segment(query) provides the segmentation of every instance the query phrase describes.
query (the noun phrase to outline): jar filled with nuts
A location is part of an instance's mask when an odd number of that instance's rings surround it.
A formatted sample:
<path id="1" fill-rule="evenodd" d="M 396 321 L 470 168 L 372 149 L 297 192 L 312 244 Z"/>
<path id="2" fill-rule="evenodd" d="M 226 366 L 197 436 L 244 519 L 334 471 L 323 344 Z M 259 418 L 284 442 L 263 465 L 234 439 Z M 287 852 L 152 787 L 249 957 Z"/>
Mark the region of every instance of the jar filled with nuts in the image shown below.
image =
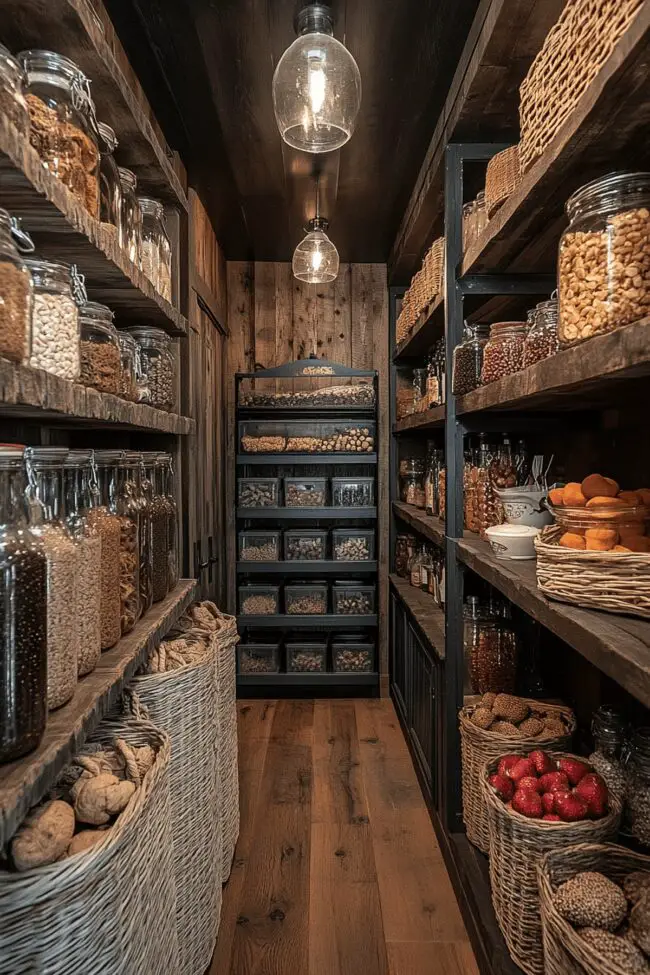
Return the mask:
<path id="1" fill-rule="evenodd" d="M 504 322 L 491 325 L 489 338 L 483 349 L 483 361 L 481 373 L 481 383 L 485 385 L 521 370 L 523 366 L 523 350 L 528 327 L 525 322 Z"/>
<path id="2" fill-rule="evenodd" d="M 121 635 L 120 562 L 120 517 L 111 510 L 112 501 L 109 493 L 111 482 L 109 466 L 98 467 L 94 455 L 91 464 L 91 500 L 92 506 L 88 512 L 87 519 L 90 530 L 96 532 L 101 540 L 101 575 L 100 580 L 101 590 L 100 605 L 101 627 L 101 650 L 109 649 L 117 643 Z"/>
<path id="3" fill-rule="evenodd" d="M 114 313 L 106 306 L 95 302 L 86 302 L 79 310 L 80 331 L 81 365 L 80 380 L 82 384 L 93 387 L 103 393 L 119 394 L 121 361 L 118 334 L 112 322 Z"/>
<path id="4" fill-rule="evenodd" d="M 175 362 L 170 338 L 161 329 L 145 326 L 138 326 L 127 330 L 136 341 L 140 349 L 140 372 L 138 384 L 138 401 L 148 404 L 158 409 L 169 411 L 173 409 L 175 401 Z"/>
<path id="5" fill-rule="evenodd" d="M 374 529 L 337 529 L 332 531 L 332 547 L 334 560 L 341 561 L 365 561 L 374 559 L 375 537 Z"/>
<path id="6" fill-rule="evenodd" d="M 159 294 L 168 301 L 171 301 L 171 245 L 165 228 L 163 203 L 153 198 L 147 197 L 137 197 L 138 203 L 142 217 L 142 231 L 141 264 L 142 270 Z"/>
<path id="7" fill-rule="evenodd" d="M 88 80 L 72 60 L 52 51 L 32 50 L 22 52 L 17 56 L 27 76 L 26 100 L 30 117 L 30 142 L 38 153 L 45 168 L 62 181 L 95 219 L 99 218 L 99 167 L 98 128 Z"/>
<path id="8" fill-rule="evenodd" d="M 26 258 L 25 263 L 30 271 L 34 285 L 30 366 L 41 369 L 68 380 L 77 381 L 80 375 L 80 345 L 79 310 L 73 295 L 69 265 Z"/>
<path id="9" fill-rule="evenodd" d="M 541 302 L 534 309 L 532 321 L 532 326 L 528 332 L 524 343 L 523 366 L 525 367 L 554 355 L 559 349 L 558 320 L 558 302 L 556 298 L 552 298 L 547 301 Z"/>
<path id="10" fill-rule="evenodd" d="M 374 661 L 374 645 L 363 641 L 337 642 L 332 642 L 332 649 L 333 671 L 340 673 L 353 673 L 372 672 Z"/>
<path id="11" fill-rule="evenodd" d="M 373 614 L 375 609 L 375 586 L 370 584 L 362 584 L 344 580 L 337 580 L 332 587 L 332 594 L 333 612 L 337 615 L 358 615 L 363 616 Z"/>
<path id="12" fill-rule="evenodd" d="M 559 312 L 559 338 L 562 345 L 567 346 L 643 318 L 650 308 L 650 172 L 616 172 L 587 184 L 569 198 L 566 205 L 569 226 L 560 240 L 558 262 Z"/>
<path id="13" fill-rule="evenodd" d="M 132 630 L 140 614 L 139 576 L 140 558 L 139 536 L 140 520 L 140 511 L 134 471 L 139 467 L 139 459 L 120 450 L 102 450 L 96 452 L 95 457 L 103 496 L 108 497 L 111 512 L 119 517 L 120 539 L 119 547 L 121 632 L 123 636 Z"/>
<path id="14" fill-rule="evenodd" d="M 466 325 L 464 341 L 454 349 L 452 379 L 453 393 L 458 396 L 467 394 L 480 386 L 483 360 L 483 350 L 488 340 L 490 326 L 481 324 Z"/>
<path id="15" fill-rule="evenodd" d="M 650 847 L 650 727 L 642 727 L 635 730 L 629 749 L 625 768 L 626 776 L 626 823 L 633 837 L 645 847 Z"/>
<path id="16" fill-rule="evenodd" d="M 0 44 L 0 115 L 8 120 L 23 138 L 28 138 L 30 122 L 27 105 L 24 94 L 26 79 L 24 72 L 18 59 L 14 57 L 4 45 Z"/>
<path id="17" fill-rule="evenodd" d="M 515 689 L 517 666 L 517 646 L 514 631 L 506 620 L 492 616 L 479 603 L 478 597 L 468 597 L 464 610 L 464 626 L 465 694 L 502 693 L 513 693 Z"/>
<path id="18" fill-rule="evenodd" d="M 97 665 L 101 652 L 101 539 L 98 533 L 91 528 L 88 521 L 88 514 L 92 506 L 91 487 L 91 465 L 93 454 L 91 450 L 70 450 L 64 461 L 64 480 L 66 523 L 78 549 L 78 581 L 76 589 L 76 621 L 78 633 L 78 673 L 79 677 L 91 672 Z"/>
<path id="19" fill-rule="evenodd" d="M 27 362 L 30 346 L 30 336 L 33 301 L 33 284 L 31 275 L 25 260 L 21 258 L 11 235 L 11 215 L 5 210 L 0 208 L 0 356 L 19 363 Z"/>
<path id="20" fill-rule="evenodd" d="M 313 642 L 291 643 L 287 642 L 286 647 L 287 673 L 324 673 L 327 669 L 327 644 L 323 642 Z"/>
<path id="21" fill-rule="evenodd" d="M 121 191 L 121 208 L 119 230 L 119 242 L 121 247 L 126 253 L 130 261 L 137 267 L 141 267 L 142 233 L 142 214 L 136 198 L 137 178 L 132 171 L 123 167 L 118 167 Z"/>
<path id="22" fill-rule="evenodd" d="M 327 611 L 327 595 L 328 591 L 326 582 L 316 582 L 312 583 L 295 583 L 291 585 L 286 585 L 284 589 L 285 612 L 290 615 L 325 615 Z"/>
<path id="23" fill-rule="evenodd" d="M 237 485 L 239 507 L 246 508 L 269 507 L 279 507 L 280 478 L 252 478 L 239 478 Z"/>
<path id="24" fill-rule="evenodd" d="M 103 145 L 99 144 L 101 152 L 99 176 L 100 184 L 100 220 L 104 226 L 113 232 L 119 243 L 122 203 L 122 193 L 119 169 L 115 161 L 113 154 L 117 148 L 118 142 L 114 131 L 107 123 L 99 122 L 98 129 Z"/>

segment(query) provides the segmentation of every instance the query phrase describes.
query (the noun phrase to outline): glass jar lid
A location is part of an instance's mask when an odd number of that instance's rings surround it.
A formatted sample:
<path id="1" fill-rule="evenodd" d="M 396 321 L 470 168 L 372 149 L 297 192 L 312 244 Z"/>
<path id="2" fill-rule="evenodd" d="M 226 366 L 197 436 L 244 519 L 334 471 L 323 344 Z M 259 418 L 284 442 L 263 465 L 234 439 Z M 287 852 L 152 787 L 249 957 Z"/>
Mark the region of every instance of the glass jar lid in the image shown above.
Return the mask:
<path id="1" fill-rule="evenodd" d="M 150 197 L 140 196 L 137 199 L 140 209 L 144 215 L 155 217 L 157 219 L 162 220 L 164 216 L 164 205 L 158 200 Z"/>
<path id="2" fill-rule="evenodd" d="M 119 143 L 112 127 L 103 122 L 98 122 L 98 130 L 106 146 L 106 152 L 111 153 L 117 149 Z"/>
<path id="3" fill-rule="evenodd" d="M 165 348 L 169 347 L 171 343 L 170 337 L 162 330 L 158 328 L 149 326 L 134 326 L 125 330 L 141 345 L 146 345 L 150 344 L 155 346 L 157 344 Z"/>
<path id="4" fill-rule="evenodd" d="M 118 166 L 118 171 L 122 187 L 135 192 L 137 185 L 137 177 L 132 171 L 126 168 Z"/>
<path id="5" fill-rule="evenodd" d="M 525 333 L 529 327 L 528 322 L 514 321 L 512 322 L 505 322 L 495 323 L 490 326 L 490 331 L 489 335 L 490 339 L 503 337 Z"/>
<path id="6" fill-rule="evenodd" d="M 71 290 L 71 272 L 70 265 L 63 263 L 45 261 L 45 260 L 30 258 L 23 258 L 23 261 L 30 271 L 32 275 L 34 286 L 41 289 L 47 289 L 53 287 L 59 288 L 63 287 Z"/>
<path id="7" fill-rule="evenodd" d="M 2 444 L 0 447 L 0 468 L 7 469 L 13 468 L 18 469 L 22 467 L 24 457 L 26 448 L 24 446 L 16 444 Z"/>
<path id="8" fill-rule="evenodd" d="M 645 203 L 650 193 L 650 172 L 622 172 L 614 172 L 585 184 L 570 197 L 566 204 L 566 213 L 571 221 L 575 220 L 579 215 L 597 210 L 602 211 L 631 207 Z"/>
<path id="9" fill-rule="evenodd" d="M 94 453 L 95 462 L 97 466 L 103 468 L 118 465 L 122 459 L 124 454 L 124 450 L 107 449 L 102 450 L 96 450 Z"/>
<path id="10" fill-rule="evenodd" d="M 80 309 L 80 317 L 84 323 L 94 324 L 106 326 L 112 326 L 114 315 L 110 308 L 100 303 L 91 301 L 83 304 Z"/>
<path id="11" fill-rule="evenodd" d="M 118 338 L 120 346 L 123 350 L 135 355 L 138 345 L 135 339 L 127 332 L 122 330 L 118 330 Z"/>
<path id="12" fill-rule="evenodd" d="M 20 90 L 26 82 L 26 76 L 20 62 L 4 45 L 0 44 L 0 76 L 7 79 L 15 89 Z"/>
<path id="13" fill-rule="evenodd" d="M 36 469 L 51 467 L 62 466 L 66 459 L 69 452 L 68 448 L 60 447 L 26 447 L 24 457 Z"/>
<path id="14" fill-rule="evenodd" d="M 89 466 L 93 463 L 94 450 L 90 449 L 76 449 L 69 450 L 67 456 L 64 461 L 64 467 L 70 469 L 76 469 Z"/>

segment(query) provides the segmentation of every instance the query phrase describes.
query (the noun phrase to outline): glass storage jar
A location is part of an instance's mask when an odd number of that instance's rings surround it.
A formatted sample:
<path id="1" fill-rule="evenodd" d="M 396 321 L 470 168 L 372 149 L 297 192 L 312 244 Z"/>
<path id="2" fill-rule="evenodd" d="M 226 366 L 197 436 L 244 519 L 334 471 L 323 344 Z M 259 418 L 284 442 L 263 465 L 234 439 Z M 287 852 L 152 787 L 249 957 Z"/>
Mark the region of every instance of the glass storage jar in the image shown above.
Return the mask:
<path id="1" fill-rule="evenodd" d="M 491 325 L 489 337 L 483 349 L 483 360 L 481 372 L 481 383 L 485 385 L 521 370 L 523 366 L 523 354 L 524 344 L 527 332 L 527 323 L 519 322 L 504 322 Z"/>
<path id="2" fill-rule="evenodd" d="M 135 452 L 134 455 L 137 459 L 138 465 L 134 472 L 136 487 L 136 494 L 140 507 L 139 536 L 139 604 L 140 616 L 144 615 L 151 607 L 153 602 L 153 559 L 152 518 L 153 486 L 148 476 L 143 454 Z"/>
<path id="3" fill-rule="evenodd" d="M 491 615 L 481 607 L 477 597 L 468 597 L 464 609 L 464 650 L 466 669 L 466 693 L 481 694 L 490 692 L 497 693 L 513 693 L 515 689 L 517 666 L 517 649 L 516 636 L 508 621 Z"/>
<path id="4" fill-rule="evenodd" d="M 409 504 L 421 509 L 425 509 L 425 500 L 424 471 L 417 473 L 410 473 L 400 477 L 400 493 L 402 502 Z"/>
<path id="5" fill-rule="evenodd" d="M 239 478 L 237 486 L 238 492 L 238 506 L 244 508 L 279 507 L 280 483 L 280 478 L 265 478 L 251 477 L 249 478 Z"/>
<path id="6" fill-rule="evenodd" d="M 554 355 L 559 349 L 558 322 L 558 299 L 552 298 L 547 301 L 541 302 L 534 308 L 532 326 L 528 332 L 524 343 L 523 362 L 524 368 L 534 363 Z"/>
<path id="7" fill-rule="evenodd" d="M 78 677 L 93 671 L 99 661 L 101 650 L 101 539 L 99 534 L 90 527 L 87 517 L 92 506 L 91 485 L 92 450 L 70 450 L 64 461 L 64 481 L 66 524 L 77 545 L 78 557 L 78 580 L 76 590 L 76 615 L 78 647 Z"/>
<path id="8" fill-rule="evenodd" d="M 280 561 L 280 532 L 271 530 L 248 530 L 239 532 L 238 539 L 239 561 L 272 562 Z"/>
<path id="9" fill-rule="evenodd" d="M 332 488 L 332 502 L 334 507 L 372 507 L 375 503 L 375 483 L 373 477 L 334 477 L 331 482 Z"/>
<path id="10" fill-rule="evenodd" d="M 284 531 L 284 548 L 285 560 L 289 561 L 298 560 L 322 560 L 326 559 L 327 541 L 327 531 L 315 530 L 305 530 L 298 529 Z"/>
<path id="11" fill-rule="evenodd" d="M 66 523 L 63 481 L 63 464 L 68 453 L 67 448 L 49 447 L 30 447 L 25 450 L 29 483 L 29 495 L 32 529 L 41 538 L 47 559 L 47 662 L 48 708 L 52 710 L 63 705 L 73 696 L 77 681 L 79 655 L 76 593 L 78 584 L 79 552 Z"/>
<path id="12" fill-rule="evenodd" d="M 109 228 L 117 237 L 119 244 L 120 234 L 122 203 L 122 191 L 119 170 L 113 155 L 119 144 L 114 131 L 108 124 L 100 122 L 97 127 L 103 143 L 101 150 L 99 174 L 100 190 L 100 220 L 105 228 Z"/>
<path id="13" fill-rule="evenodd" d="M 25 258 L 25 263 L 31 273 L 34 287 L 32 322 L 30 366 L 52 373 L 64 379 L 78 381 L 80 374 L 80 350 L 79 309 L 73 295 L 70 269 L 69 265 Z"/>
<path id="14" fill-rule="evenodd" d="M 159 602 L 167 595 L 169 587 L 168 547 L 170 510 L 164 490 L 160 458 L 158 452 L 145 452 L 143 456 L 146 476 L 151 484 L 151 514 L 153 582 L 153 602 Z"/>
<path id="15" fill-rule="evenodd" d="M 352 529 L 337 529 L 332 531 L 332 552 L 334 560 L 355 562 L 366 561 L 374 559 L 375 541 L 375 533 L 373 529 L 365 529 L 356 528 Z"/>
<path id="16" fill-rule="evenodd" d="M 336 580 L 332 587 L 333 614 L 338 615 L 356 615 L 363 616 L 375 614 L 375 586 L 371 584 L 363 584 L 345 580 Z"/>
<path id="17" fill-rule="evenodd" d="M 47 710 L 47 560 L 42 540 L 28 528 L 24 499 L 25 483 L 22 447 L 0 447 L 0 666 L 3 678 L 0 682 L 0 763 L 12 761 L 33 750 L 39 743 L 45 730 Z"/>
<path id="18" fill-rule="evenodd" d="M 168 589 L 170 593 L 175 587 L 179 578 L 178 526 L 178 510 L 175 491 L 175 478 L 172 455 L 163 452 L 159 457 L 161 468 L 163 497 L 167 500 L 168 512 L 168 544 L 167 548 L 168 566 Z"/>
<path id="19" fill-rule="evenodd" d="M 137 402 L 138 396 L 137 382 L 138 370 L 139 348 L 132 336 L 123 331 L 117 331 L 120 353 L 120 367 L 119 394 L 122 398 L 131 402 Z"/>
<path id="20" fill-rule="evenodd" d="M 28 137 L 30 123 L 27 105 L 24 94 L 26 79 L 24 72 L 18 59 L 14 57 L 4 45 L 0 44 L 0 116 L 6 118 L 24 139 Z"/>
<path id="21" fill-rule="evenodd" d="M 650 172 L 615 172 L 587 184 L 572 195 L 565 205 L 570 224 L 560 240 L 558 260 L 559 315 L 559 340 L 564 347 L 644 318 L 650 307 Z"/>
<path id="22" fill-rule="evenodd" d="M 136 341 L 140 349 L 140 372 L 138 388 L 138 400 L 159 409 L 172 411 L 175 401 L 175 365 L 170 338 L 161 329 L 145 326 L 137 326 L 127 330 Z"/>
<path id="23" fill-rule="evenodd" d="M 635 730 L 628 751 L 625 768 L 626 778 L 626 824 L 633 837 L 645 847 L 650 847 L 650 727 L 642 727 Z"/>
<path id="24" fill-rule="evenodd" d="M 113 500 L 110 493 L 112 481 L 109 467 L 105 465 L 98 468 L 94 454 L 91 464 L 91 499 L 92 505 L 87 516 L 89 528 L 98 534 L 101 540 L 101 587 L 100 606 L 101 628 L 101 650 L 109 649 L 117 643 L 121 636 L 120 559 L 120 517 L 112 510 Z"/>
<path id="25" fill-rule="evenodd" d="M 327 671 L 327 643 L 323 641 L 317 642 L 307 641 L 299 642 L 286 642 L 287 673 L 323 673 Z"/>
<path id="26" fill-rule="evenodd" d="M 374 647 L 372 643 L 360 640 L 356 642 L 332 642 L 332 651 L 333 671 L 339 673 L 368 673 L 373 671 L 374 661 Z"/>
<path id="27" fill-rule="evenodd" d="M 41 50 L 22 51 L 18 56 L 27 76 L 26 99 L 30 117 L 30 140 L 46 169 L 62 181 L 95 219 L 99 218 L 99 170 L 100 158 L 96 117 L 88 80 L 72 60 L 54 52 Z"/>
<path id="28" fill-rule="evenodd" d="M 414 536 L 405 533 L 397 535 L 395 550 L 395 573 L 405 579 L 408 575 L 408 565 L 410 557 L 410 546 L 412 546 L 414 541 Z"/>
<path id="29" fill-rule="evenodd" d="M 80 379 L 81 383 L 105 393 L 119 395 L 121 361 L 118 334 L 112 322 L 114 313 L 106 306 L 96 302 L 87 302 L 79 309 L 81 362 Z"/>
<path id="30" fill-rule="evenodd" d="M 324 507 L 326 502 L 327 479 L 318 477 L 308 478 L 284 477 L 284 499 L 286 507 Z"/>
<path id="31" fill-rule="evenodd" d="M 454 349 L 452 379 L 453 393 L 458 396 L 467 394 L 480 386 L 483 361 L 483 351 L 488 339 L 490 326 L 481 324 L 466 325 L 464 341 Z"/>
<path id="32" fill-rule="evenodd" d="M 121 191 L 121 206 L 119 230 L 119 240 L 121 248 L 126 252 L 128 258 L 136 267 L 140 267 L 141 263 L 142 235 L 142 214 L 136 198 L 137 178 L 132 171 L 123 167 L 118 167 Z"/>
<path id="33" fill-rule="evenodd" d="M 243 584 L 238 587 L 240 615 L 253 615 L 257 616 L 272 615 L 277 615 L 279 611 L 279 586 L 270 584 Z"/>
<path id="34" fill-rule="evenodd" d="M 328 588 L 325 582 L 314 582 L 312 583 L 298 583 L 285 585 L 284 590 L 285 612 L 289 615 L 327 615 L 327 598 Z"/>
<path id="35" fill-rule="evenodd" d="M 594 750 L 589 757 L 589 762 L 605 781 L 609 790 L 621 800 L 625 799 L 625 773 L 622 755 L 625 744 L 626 724 L 621 714 L 613 708 L 606 706 L 602 706 L 593 714 L 591 727 L 594 743 Z"/>
<path id="36" fill-rule="evenodd" d="M 148 197 L 137 197 L 142 217 L 142 231 L 141 264 L 142 270 L 162 297 L 171 302 L 171 245 L 165 229 L 163 204 L 158 200 Z"/>
<path id="37" fill-rule="evenodd" d="M 139 597 L 139 575 L 140 559 L 139 536 L 139 517 L 140 511 L 134 472 L 139 463 L 119 450 L 100 450 L 95 453 L 95 459 L 102 486 L 102 495 L 108 498 L 111 512 L 118 516 L 120 533 L 119 542 L 119 564 L 120 623 L 122 637 L 132 630 L 140 614 Z"/>
<path id="38" fill-rule="evenodd" d="M 239 644 L 237 649 L 238 673 L 242 675 L 265 673 L 280 673 L 280 643 L 251 643 Z"/>
<path id="39" fill-rule="evenodd" d="M 33 302 L 33 284 L 31 274 L 24 259 L 19 254 L 11 234 L 11 215 L 5 210 L 0 208 L 0 356 L 19 363 L 26 362 L 29 355 L 31 325 Z"/>

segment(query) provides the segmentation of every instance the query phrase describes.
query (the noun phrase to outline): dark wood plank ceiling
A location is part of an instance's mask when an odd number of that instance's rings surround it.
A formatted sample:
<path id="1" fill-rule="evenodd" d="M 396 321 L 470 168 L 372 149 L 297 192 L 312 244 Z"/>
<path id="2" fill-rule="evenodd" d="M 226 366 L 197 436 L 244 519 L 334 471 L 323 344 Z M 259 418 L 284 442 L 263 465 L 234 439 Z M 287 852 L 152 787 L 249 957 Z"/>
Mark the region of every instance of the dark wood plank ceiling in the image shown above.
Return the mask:
<path id="1" fill-rule="evenodd" d="M 331 220 L 331 234 L 344 261 L 386 261 L 459 58 L 478 0 L 334 0 L 335 34 L 351 50 L 359 65 L 363 86 L 363 101 L 354 137 L 340 152 L 318 157 L 297 153 L 283 145 L 275 124 L 270 88 L 276 62 L 294 37 L 295 0 L 108 0 L 107 6 L 171 145 L 180 151 L 193 183 L 204 199 L 229 259 L 288 260 L 301 235 L 301 227 L 314 210 L 314 172 L 320 173 L 323 211 Z"/>

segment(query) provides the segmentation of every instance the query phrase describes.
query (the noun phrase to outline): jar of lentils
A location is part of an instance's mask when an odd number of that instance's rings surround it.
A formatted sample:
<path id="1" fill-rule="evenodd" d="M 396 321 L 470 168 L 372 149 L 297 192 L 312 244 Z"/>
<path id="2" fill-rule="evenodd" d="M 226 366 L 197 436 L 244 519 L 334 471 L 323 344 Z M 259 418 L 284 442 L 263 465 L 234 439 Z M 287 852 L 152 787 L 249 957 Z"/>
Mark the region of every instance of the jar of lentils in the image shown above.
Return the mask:
<path id="1" fill-rule="evenodd" d="M 170 338 L 161 329 L 145 326 L 131 328 L 127 330 L 138 344 L 140 351 L 140 374 L 138 378 L 138 401 L 166 411 L 172 410 L 175 402 L 175 362 Z"/>
<path id="2" fill-rule="evenodd" d="M 454 394 L 459 396 L 467 394 L 480 386 L 483 361 L 483 351 L 488 339 L 490 326 L 481 324 L 466 325 L 465 340 L 454 349 L 453 360 L 452 384 Z"/>
<path id="3" fill-rule="evenodd" d="M 25 260 L 19 255 L 11 234 L 11 215 L 5 210 L 0 208 L 0 356 L 19 363 L 26 362 L 29 354 L 33 298 L 33 286 L 32 277 Z"/>
<path id="4" fill-rule="evenodd" d="M 559 350 L 558 321 L 558 303 L 556 298 L 552 298 L 547 301 L 541 302 L 536 306 L 533 313 L 532 326 L 528 332 L 524 343 L 523 364 L 524 368 L 553 355 Z"/>
<path id="5" fill-rule="evenodd" d="M 80 310 L 81 356 L 81 370 L 80 381 L 85 385 L 90 386 L 102 392 L 118 395 L 120 390 L 121 357 L 117 330 L 112 323 L 113 313 L 107 306 L 94 302 L 86 302 Z"/>
<path id="6" fill-rule="evenodd" d="M 8 120 L 23 138 L 27 138 L 30 126 L 28 109 L 24 94 L 26 77 L 18 59 L 14 57 L 4 45 L 0 44 L 0 115 Z"/>
<path id="7" fill-rule="evenodd" d="M 69 265 L 26 258 L 25 263 L 30 271 L 34 286 L 30 366 L 50 372 L 64 379 L 78 381 L 80 374 L 80 355 L 79 310 L 73 295 Z"/>
<path id="8" fill-rule="evenodd" d="M 521 370 L 523 366 L 523 356 L 524 344 L 527 332 L 527 324 L 522 322 L 504 322 L 491 325 L 489 338 L 483 349 L 483 359 L 481 375 L 481 383 L 485 385 Z"/>

